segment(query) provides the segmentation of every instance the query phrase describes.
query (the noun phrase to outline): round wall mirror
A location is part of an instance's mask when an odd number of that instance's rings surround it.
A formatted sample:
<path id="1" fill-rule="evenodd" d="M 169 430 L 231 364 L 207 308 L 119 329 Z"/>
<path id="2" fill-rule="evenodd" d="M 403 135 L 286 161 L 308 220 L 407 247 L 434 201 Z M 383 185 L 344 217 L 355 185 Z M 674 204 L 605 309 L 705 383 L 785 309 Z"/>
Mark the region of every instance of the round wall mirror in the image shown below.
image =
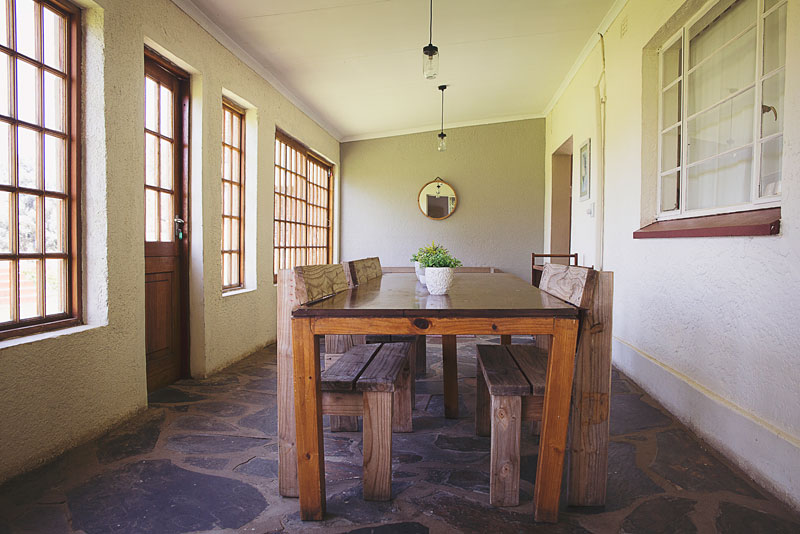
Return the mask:
<path id="1" fill-rule="evenodd" d="M 447 218 L 455 211 L 457 204 L 457 197 L 455 192 L 451 185 L 437 177 L 436 179 L 424 185 L 419 193 L 418 200 L 418 205 L 423 214 L 432 219 L 437 220 L 441 220 Z"/>

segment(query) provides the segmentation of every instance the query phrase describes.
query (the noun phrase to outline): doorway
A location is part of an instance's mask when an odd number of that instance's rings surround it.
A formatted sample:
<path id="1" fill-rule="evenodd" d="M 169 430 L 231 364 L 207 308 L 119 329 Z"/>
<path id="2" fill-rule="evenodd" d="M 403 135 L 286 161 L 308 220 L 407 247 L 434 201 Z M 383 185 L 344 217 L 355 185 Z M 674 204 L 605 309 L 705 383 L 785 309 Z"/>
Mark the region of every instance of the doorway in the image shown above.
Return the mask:
<path id="1" fill-rule="evenodd" d="M 571 250 L 571 228 L 573 140 L 571 136 L 552 155 L 551 233 L 550 240 L 550 254 L 569 254 Z M 552 258 L 553 263 L 568 264 L 568 258 Z"/>
<path id="2" fill-rule="evenodd" d="M 151 51 L 145 50 L 145 206 L 145 299 L 146 321 L 146 369 L 148 393 L 166 386 L 188 375 L 188 238 L 186 234 L 188 207 L 188 105 L 188 74 Z"/>

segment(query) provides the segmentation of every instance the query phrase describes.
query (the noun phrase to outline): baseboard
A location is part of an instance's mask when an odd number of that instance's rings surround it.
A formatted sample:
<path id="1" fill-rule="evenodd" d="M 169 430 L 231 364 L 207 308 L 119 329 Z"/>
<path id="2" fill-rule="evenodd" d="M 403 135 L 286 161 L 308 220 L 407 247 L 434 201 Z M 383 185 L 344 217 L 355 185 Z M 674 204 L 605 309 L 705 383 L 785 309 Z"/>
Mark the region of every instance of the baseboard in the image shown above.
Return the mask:
<path id="1" fill-rule="evenodd" d="M 800 439 L 785 433 L 774 426 L 699 385 L 628 343 L 615 337 L 613 341 L 613 363 L 694 432 L 737 465 L 757 483 L 794 508 L 800 510 Z"/>

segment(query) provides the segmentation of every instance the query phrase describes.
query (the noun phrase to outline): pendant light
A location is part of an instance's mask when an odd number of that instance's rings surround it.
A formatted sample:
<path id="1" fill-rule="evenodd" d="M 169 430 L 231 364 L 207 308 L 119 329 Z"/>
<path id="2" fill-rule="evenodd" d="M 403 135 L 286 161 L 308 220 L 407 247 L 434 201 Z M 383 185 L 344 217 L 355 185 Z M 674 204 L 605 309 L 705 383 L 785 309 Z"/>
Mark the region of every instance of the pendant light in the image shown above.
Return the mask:
<path id="1" fill-rule="evenodd" d="M 443 124 L 444 102 L 444 91 L 447 87 L 447 85 L 441 85 L 437 87 L 441 92 L 441 97 L 442 101 L 441 106 L 441 130 L 438 136 L 439 140 L 437 150 L 441 152 L 446 151 L 447 147 L 446 139 L 446 135 L 443 130 Z"/>
<path id="2" fill-rule="evenodd" d="M 430 16 L 429 39 L 429 44 L 423 47 L 423 73 L 426 79 L 435 79 L 438 73 L 439 60 L 438 47 L 432 44 L 432 6 L 433 0 L 430 0 Z"/>

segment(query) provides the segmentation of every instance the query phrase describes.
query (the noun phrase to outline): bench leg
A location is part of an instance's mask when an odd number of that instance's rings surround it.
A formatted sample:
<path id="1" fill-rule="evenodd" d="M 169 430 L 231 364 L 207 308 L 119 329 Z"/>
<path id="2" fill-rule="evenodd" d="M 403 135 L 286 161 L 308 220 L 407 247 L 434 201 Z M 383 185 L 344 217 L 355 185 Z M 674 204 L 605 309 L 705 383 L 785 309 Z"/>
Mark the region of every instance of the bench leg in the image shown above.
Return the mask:
<path id="1" fill-rule="evenodd" d="M 482 367 L 478 357 L 478 367 L 476 375 L 476 396 L 475 419 L 475 431 L 478 436 L 491 436 L 491 400 L 485 380 Z"/>
<path id="2" fill-rule="evenodd" d="M 384 501 L 391 499 L 392 408 L 393 400 L 393 392 L 363 392 L 364 409 L 363 418 L 363 494 L 365 500 Z"/>
<path id="3" fill-rule="evenodd" d="M 521 396 L 491 396 L 491 433 L 490 488 L 490 503 L 495 506 L 517 506 L 519 502 L 520 456 Z"/>
<path id="4" fill-rule="evenodd" d="M 511 335 L 501 335 L 501 345 L 510 345 L 511 343 Z"/>
<path id="5" fill-rule="evenodd" d="M 330 428 L 331 432 L 358 432 L 358 417 L 352 416 L 338 416 L 330 415 Z"/>
<path id="6" fill-rule="evenodd" d="M 407 433 L 413 431 L 412 426 L 413 392 L 414 376 L 411 366 L 414 359 L 413 353 L 408 356 L 408 363 L 404 368 L 396 385 L 393 397 L 392 432 Z"/>
<path id="7" fill-rule="evenodd" d="M 457 419 L 459 410 L 458 401 L 458 380 L 457 357 L 457 340 L 455 335 L 442 335 L 443 370 L 445 417 L 449 419 Z"/>
<path id="8" fill-rule="evenodd" d="M 421 335 L 417 337 L 415 345 L 416 357 L 415 373 L 416 377 L 425 377 L 427 373 L 426 343 L 426 336 Z"/>

